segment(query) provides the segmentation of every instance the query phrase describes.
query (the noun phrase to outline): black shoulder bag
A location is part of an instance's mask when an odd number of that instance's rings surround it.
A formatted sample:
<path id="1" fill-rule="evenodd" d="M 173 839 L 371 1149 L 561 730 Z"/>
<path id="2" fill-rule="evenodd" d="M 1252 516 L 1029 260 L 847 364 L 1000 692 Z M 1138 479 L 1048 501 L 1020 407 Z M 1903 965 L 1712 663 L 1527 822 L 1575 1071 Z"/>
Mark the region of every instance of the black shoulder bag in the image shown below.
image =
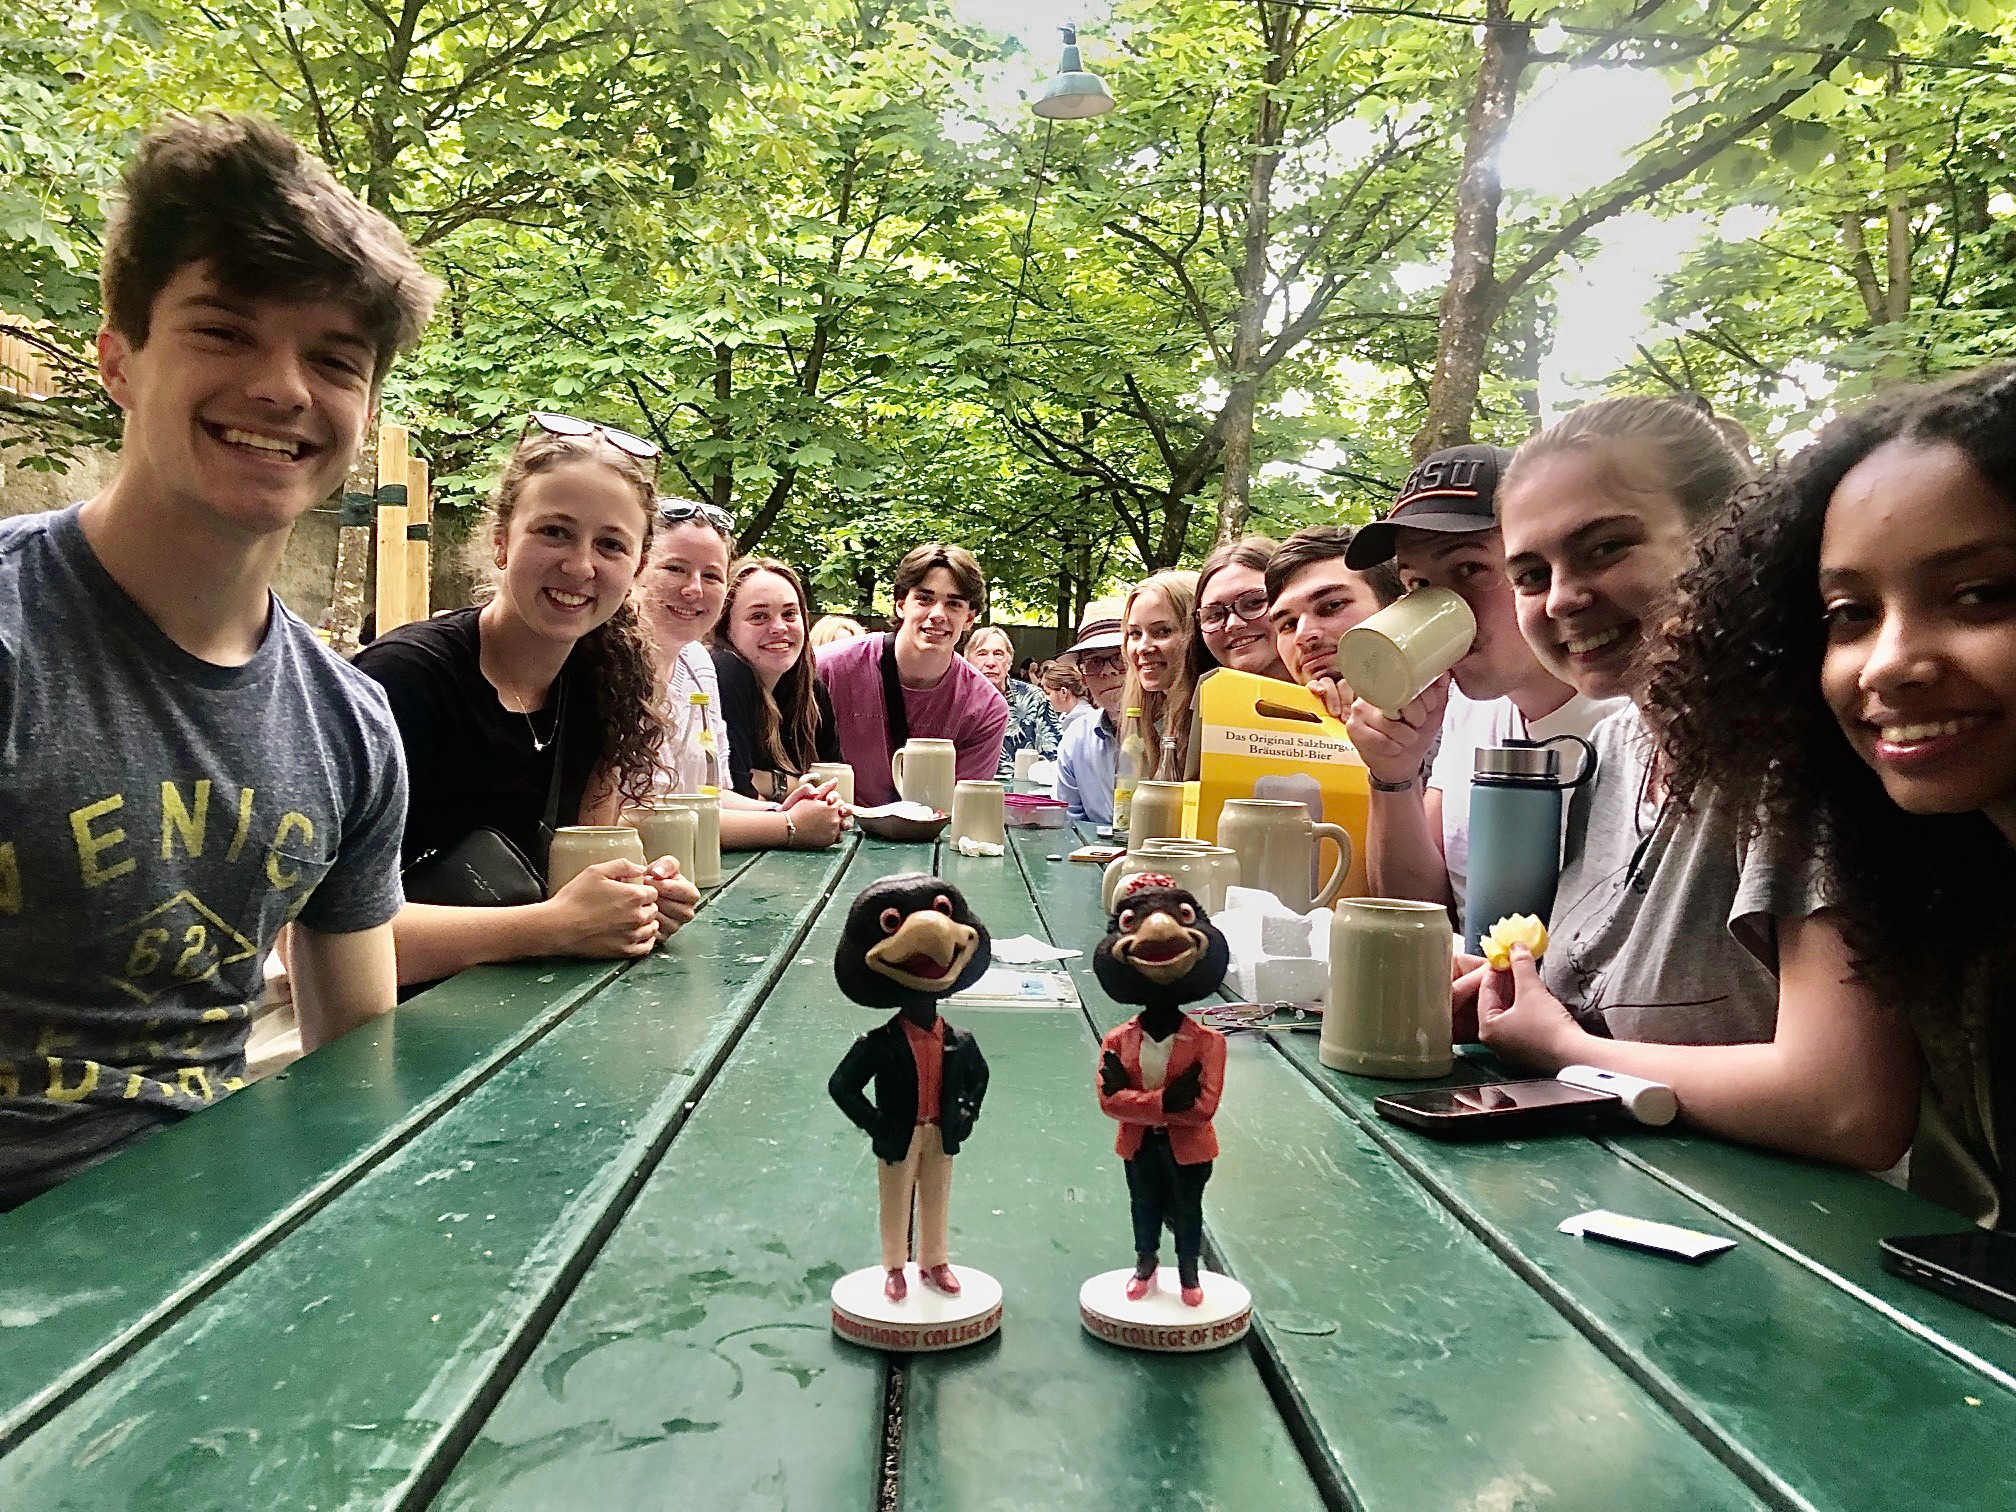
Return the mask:
<path id="1" fill-rule="evenodd" d="M 478 827 L 452 846 L 424 854 L 403 872 L 402 881 L 407 902 L 464 907 L 521 906 L 542 901 L 546 895 L 544 877 L 546 856 L 531 858 L 495 827 Z M 544 815 L 537 834 L 542 852 L 550 848 L 558 816 L 564 755 L 565 683 L 558 694 L 553 749 L 553 767 Z"/>

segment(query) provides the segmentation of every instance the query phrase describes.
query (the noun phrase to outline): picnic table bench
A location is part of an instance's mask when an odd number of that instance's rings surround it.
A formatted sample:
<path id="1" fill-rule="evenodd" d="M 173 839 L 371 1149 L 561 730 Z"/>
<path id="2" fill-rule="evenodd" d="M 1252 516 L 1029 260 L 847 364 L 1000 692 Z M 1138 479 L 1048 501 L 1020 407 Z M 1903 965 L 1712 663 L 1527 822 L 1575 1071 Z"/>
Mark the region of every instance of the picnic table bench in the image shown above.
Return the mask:
<path id="1" fill-rule="evenodd" d="M 1077 1322 L 1078 1283 L 1131 1259 L 1123 1178 L 1091 1089 L 1096 1036 L 1126 1015 L 1092 981 L 1089 950 L 1103 930 L 1095 869 L 1057 859 L 1083 836 L 1018 830 L 1001 859 L 852 838 L 828 853 L 773 852 L 743 863 L 669 946 L 636 965 L 549 961 L 471 971 L 0 1221 L 0 1509 L 83 1508 L 1144 1508 L 2007 1508 L 2016 1502 L 2016 1331 L 1880 1271 L 1878 1235 L 1963 1227 L 1959 1219 L 1872 1179 L 1667 1131 L 1602 1129 L 1479 1146 L 1436 1145 L 1376 1119 L 1370 1101 L 1389 1085 L 1327 1071 L 1305 1032 L 1234 1034 L 1206 1214 L 1212 1260 L 1253 1290 L 1256 1326 L 1246 1343 L 1207 1355 L 1146 1356 L 1097 1342 Z M 836 1339 L 826 1324 L 830 1283 L 875 1258 L 873 1156 L 823 1091 L 833 1064 L 874 1015 L 839 996 L 829 963 L 848 900 L 874 877 L 936 865 L 999 936 L 1029 933 L 1086 952 L 1067 964 L 1083 1006 L 951 1010 L 983 1043 L 994 1073 L 979 1131 L 958 1160 L 952 1211 L 954 1256 L 1003 1282 L 1007 1317 L 996 1339 L 943 1356 L 885 1357 Z M 1560 1235 L 1560 1219 L 1599 1206 L 1736 1236 L 1737 1249 L 1697 1268 Z M 1465 1060 L 1457 1079 L 1498 1073 Z"/>

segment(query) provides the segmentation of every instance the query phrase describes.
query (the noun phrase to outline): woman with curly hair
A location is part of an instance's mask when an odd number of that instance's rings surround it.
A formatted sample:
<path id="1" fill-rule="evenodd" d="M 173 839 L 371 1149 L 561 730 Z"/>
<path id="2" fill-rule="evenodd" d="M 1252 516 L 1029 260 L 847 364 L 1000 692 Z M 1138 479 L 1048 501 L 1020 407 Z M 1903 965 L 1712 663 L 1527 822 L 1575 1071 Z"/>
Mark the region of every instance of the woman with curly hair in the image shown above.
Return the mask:
<path id="1" fill-rule="evenodd" d="M 1544 964 L 1516 947 L 1511 970 L 1485 976 L 1477 1000 L 1480 1038 L 1509 1059 L 1549 1072 L 1586 1063 L 1671 1085 L 1689 1122 L 1721 1136 L 1859 1167 L 1882 1170 L 1903 1155 L 1916 1119 L 1916 1087 L 1907 1031 L 1856 972 L 1826 889 L 1805 856 L 1753 822 L 1710 767 L 1677 774 L 1659 759 L 1648 723 L 1643 660 L 1669 633 L 1672 585 L 1691 559 L 1694 542 L 1750 471 L 1707 415 L 1670 399 L 1622 398 L 1585 406 L 1520 447 L 1498 491 L 1498 509 L 1520 628 L 1546 667 L 1590 697 L 1628 695 L 1634 702 L 1595 727 L 1596 775 L 1573 795 Z M 1733 718 L 1758 701 L 1749 689 L 1738 700 L 1701 705 L 1704 717 Z"/>
<path id="2" fill-rule="evenodd" d="M 2016 366 L 1985 370 L 1939 388 L 1893 393 L 1836 421 L 1758 487 L 1746 508 L 1706 542 L 1699 565 L 1683 580 L 1684 616 L 1671 653 L 1654 672 L 1650 696 L 1679 789 L 1712 779 L 1793 845 L 1819 854 L 1856 969 L 1910 1024 L 1922 1054 L 1926 1092 L 1909 1172 L 1913 1188 L 1986 1224 L 2011 1222 L 2011 1140 L 2016 1138 L 2016 939 L 2009 924 L 2016 905 L 2016 490 Z"/>
<path id="3" fill-rule="evenodd" d="M 556 825 L 614 823 L 623 802 L 650 791 L 660 737 L 649 654 L 628 594 L 652 539 L 653 449 L 638 438 L 565 417 L 539 416 L 513 450 L 493 497 L 489 538 L 494 590 L 486 603 L 395 628 L 359 653 L 355 664 L 384 686 L 405 750 L 412 793 L 402 851 L 405 865 L 454 847 L 479 828 L 497 830 L 544 872 L 549 804 L 557 791 Z M 408 901 L 394 921 L 401 984 L 433 981 L 479 963 L 554 955 L 637 957 L 692 917 L 699 896 L 668 857 L 645 869 L 620 860 L 593 865 L 546 901 L 513 907 L 459 907 Z"/>
<path id="4" fill-rule="evenodd" d="M 660 792 L 699 792 L 708 783 L 701 729 L 711 733 L 719 765 L 720 843 L 725 850 L 828 847 L 838 840 L 847 821 L 831 784 L 794 783 L 780 802 L 737 793 L 730 781 L 737 760 L 715 665 L 706 644 L 721 621 L 727 602 L 733 522 L 726 512 L 709 503 L 665 497 L 656 502 L 656 534 L 637 591 L 659 684 L 665 689 L 661 715 L 667 732 L 660 753 Z M 708 695 L 704 709 L 691 701 L 695 691 Z"/>
<path id="5" fill-rule="evenodd" d="M 729 771 L 732 789 L 746 797 L 785 798 L 814 763 L 840 761 L 832 707 L 806 641 L 810 605 L 799 575 L 779 559 L 755 556 L 732 563 L 714 658 L 730 749 Z"/>
<path id="6" fill-rule="evenodd" d="M 1126 597 L 1123 613 L 1125 679 L 1122 710 L 1135 709 L 1142 710 L 1138 724 L 1146 748 L 1148 770 L 1141 775 L 1183 781 L 1188 755 L 1195 676 L 1192 655 L 1196 618 L 1196 572 L 1164 569 L 1139 582 Z M 1173 761 L 1174 771 L 1163 770 Z"/>

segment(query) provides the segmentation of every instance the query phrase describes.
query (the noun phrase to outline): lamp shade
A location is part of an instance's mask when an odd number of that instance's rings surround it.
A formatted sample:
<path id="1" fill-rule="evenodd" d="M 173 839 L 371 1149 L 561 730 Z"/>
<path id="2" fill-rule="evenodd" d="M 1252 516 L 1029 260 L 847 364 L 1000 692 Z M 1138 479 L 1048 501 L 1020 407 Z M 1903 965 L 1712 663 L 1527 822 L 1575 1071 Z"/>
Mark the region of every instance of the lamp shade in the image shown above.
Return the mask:
<path id="1" fill-rule="evenodd" d="M 1100 77 L 1084 70 L 1074 28 L 1067 28 L 1059 72 L 1049 80 L 1030 107 L 1037 116 L 1050 120 L 1070 120 L 1091 118 L 1111 112 L 1117 106 L 1114 98 Z"/>

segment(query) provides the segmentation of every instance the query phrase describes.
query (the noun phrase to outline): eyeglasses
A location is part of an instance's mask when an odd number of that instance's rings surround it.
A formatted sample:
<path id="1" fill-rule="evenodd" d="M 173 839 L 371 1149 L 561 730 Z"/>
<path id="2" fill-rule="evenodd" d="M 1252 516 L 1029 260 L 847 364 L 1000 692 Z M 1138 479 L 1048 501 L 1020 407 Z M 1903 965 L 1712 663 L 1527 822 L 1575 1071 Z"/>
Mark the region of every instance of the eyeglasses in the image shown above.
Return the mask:
<path id="1" fill-rule="evenodd" d="M 533 411 L 528 414 L 528 423 L 536 426 L 548 434 L 566 437 L 599 436 L 621 451 L 640 460 L 655 462 L 662 452 L 656 443 L 623 430 L 567 415 L 551 412 Z"/>
<path id="2" fill-rule="evenodd" d="M 1198 614 L 1199 623 L 1205 628 L 1215 630 L 1220 628 L 1233 618 L 1249 622 L 1261 618 L 1267 611 L 1269 600 L 1264 589 L 1250 589 L 1227 603 L 1214 603 L 1200 607 Z"/>
<path id="3" fill-rule="evenodd" d="M 725 538 L 732 538 L 735 532 L 735 523 L 732 515 L 712 503 L 680 498 L 660 498 L 657 502 L 657 516 L 661 526 L 674 526 L 696 518 L 703 520 Z"/>
<path id="4" fill-rule="evenodd" d="M 1082 652 L 1078 659 L 1081 673 L 1113 672 L 1122 670 L 1122 657 L 1118 651 Z"/>

